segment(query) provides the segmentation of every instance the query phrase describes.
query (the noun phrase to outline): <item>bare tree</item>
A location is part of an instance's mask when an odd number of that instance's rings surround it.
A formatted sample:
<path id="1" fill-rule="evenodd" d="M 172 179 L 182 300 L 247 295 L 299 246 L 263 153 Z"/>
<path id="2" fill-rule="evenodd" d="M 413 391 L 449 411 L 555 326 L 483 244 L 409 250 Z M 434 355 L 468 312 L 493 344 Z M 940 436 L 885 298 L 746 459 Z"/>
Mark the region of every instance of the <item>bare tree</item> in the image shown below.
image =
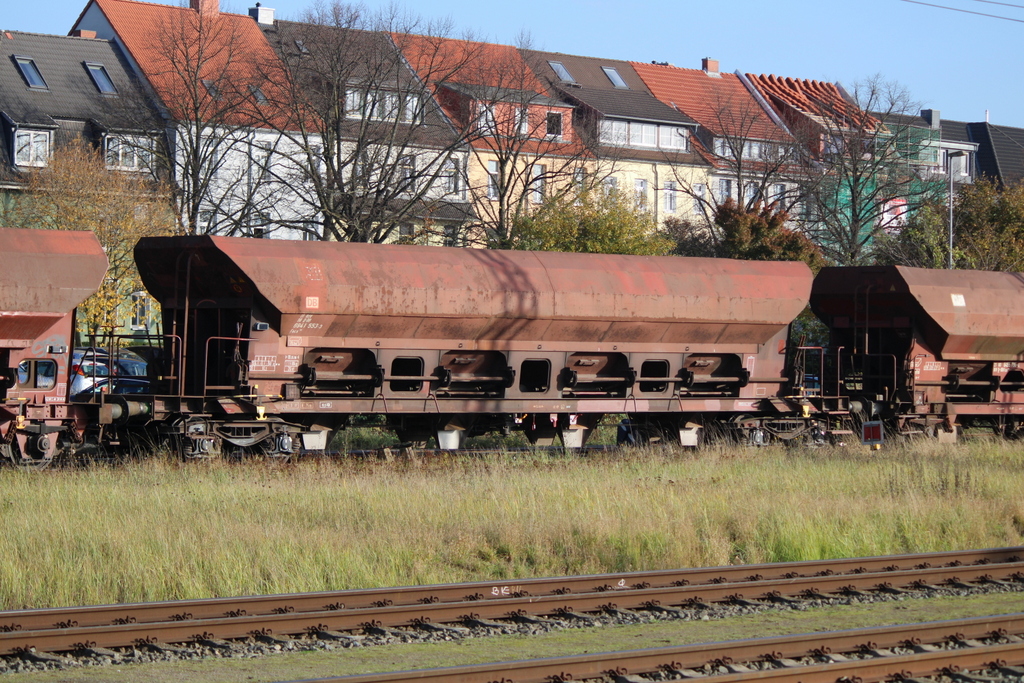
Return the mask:
<path id="1" fill-rule="evenodd" d="M 301 208 L 281 221 L 326 239 L 380 243 L 408 235 L 410 226 L 426 233 L 467 219 L 465 141 L 431 100 L 431 88 L 475 55 L 457 55 L 454 63 L 442 61 L 437 45 L 443 38 L 412 36 L 414 28 L 433 36 L 443 36 L 451 30 L 444 24 L 423 25 L 392 10 L 372 14 L 361 6 L 336 3 L 315 5 L 299 22 L 278 22 L 264 30 L 279 58 L 262 69 L 281 86 L 265 112 L 265 124 L 280 130 L 281 138 L 274 152 L 278 161 L 268 168 L 274 182 L 286 184 L 295 192 Z M 409 68 L 405 53 L 415 39 L 418 74 Z M 310 217 L 322 217 L 323 231 L 317 229 Z"/>
<path id="2" fill-rule="evenodd" d="M 911 115 L 919 109 L 904 88 L 876 77 L 856 85 L 849 93 L 834 85 L 836 96 L 819 98 L 815 103 L 816 111 L 790 126 L 808 154 L 808 163 L 804 166 L 802 192 L 810 218 L 806 230 L 830 260 L 842 265 L 853 265 L 870 261 L 873 240 L 885 231 L 896 229 L 921 208 L 943 196 L 945 183 L 935 172 L 934 130 L 914 125 Z"/>
<path id="3" fill-rule="evenodd" d="M 506 249 L 514 246 L 518 219 L 535 210 L 547 197 L 568 190 L 574 179 L 580 179 L 590 157 L 573 128 L 573 106 L 550 96 L 516 47 L 463 40 L 436 40 L 419 35 L 406 46 L 405 53 L 422 78 L 432 85 L 435 96 L 467 145 L 470 170 L 468 192 L 477 213 L 475 222 L 468 227 L 465 240 Z M 422 66 L 425 53 L 450 67 L 443 72 L 445 79 L 439 80 L 426 74 Z"/>
<path id="4" fill-rule="evenodd" d="M 134 135 L 123 137 L 118 143 L 148 154 L 156 173 L 168 176 L 173 182 L 172 196 L 181 232 L 189 234 L 211 232 L 252 236 L 274 200 L 258 189 L 263 178 L 253 170 L 254 126 L 260 122 L 255 106 L 273 86 L 261 71 L 253 68 L 255 50 L 263 43 L 252 21 L 244 17 L 181 7 L 164 13 L 160 25 L 152 28 L 153 39 L 140 54 L 133 54 L 149 85 L 162 121 L 144 116 L 142 103 L 126 98 L 121 106 L 135 118 L 130 129 L 148 131 L 161 138 L 158 145 Z"/>

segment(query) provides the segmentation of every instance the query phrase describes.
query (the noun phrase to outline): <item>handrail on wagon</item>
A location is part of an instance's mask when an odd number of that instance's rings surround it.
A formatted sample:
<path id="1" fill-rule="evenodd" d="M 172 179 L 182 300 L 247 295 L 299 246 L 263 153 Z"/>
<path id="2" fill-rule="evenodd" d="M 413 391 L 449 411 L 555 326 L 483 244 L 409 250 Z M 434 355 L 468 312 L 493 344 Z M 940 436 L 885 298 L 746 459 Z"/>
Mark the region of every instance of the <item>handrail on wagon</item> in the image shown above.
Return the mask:
<path id="1" fill-rule="evenodd" d="M 245 337 L 247 338 L 239 337 L 211 336 L 206 339 L 206 345 L 204 357 L 204 369 L 202 377 L 202 395 L 205 396 L 208 389 L 234 389 L 238 387 L 231 386 L 211 385 L 207 384 L 211 342 L 216 341 L 251 342 L 256 341 L 256 338 Z"/>

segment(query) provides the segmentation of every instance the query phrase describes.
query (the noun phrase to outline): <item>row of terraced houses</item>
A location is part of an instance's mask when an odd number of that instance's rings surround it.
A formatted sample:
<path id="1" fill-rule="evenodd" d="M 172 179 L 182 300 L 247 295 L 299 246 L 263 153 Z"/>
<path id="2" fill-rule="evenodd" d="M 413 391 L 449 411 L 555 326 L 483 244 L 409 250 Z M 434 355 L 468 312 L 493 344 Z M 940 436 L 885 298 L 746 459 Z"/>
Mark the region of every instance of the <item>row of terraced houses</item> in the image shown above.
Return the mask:
<path id="1" fill-rule="evenodd" d="M 156 175 L 171 181 L 182 231 L 261 237 L 508 246 L 513 223 L 555 193 L 584 190 L 627 192 L 661 224 L 669 218 L 700 223 L 727 197 L 747 206 L 773 202 L 806 227 L 823 220 L 820 197 L 830 178 L 845 173 L 829 161 L 878 156 L 879 140 L 899 139 L 907 179 L 898 190 L 877 191 L 883 180 L 874 180 L 869 222 L 899 224 L 925 194 L 986 174 L 1004 182 L 1024 176 L 1024 131 L 1010 127 L 942 120 L 937 110 L 898 111 L 873 101 L 859 108 L 856 97 L 838 84 L 721 70 L 718 61 L 704 58 L 698 68 L 570 55 L 356 24 L 337 12 L 306 22 L 281 21 L 259 3 L 245 15 L 221 12 L 217 0 L 192 0 L 188 7 L 123 0 L 90 0 L 66 37 L 8 30 L 0 34 L 5 63 L 0 65 L 0 190 L 15 197 L 32 171 L 46 165 L 60 145 L 79 137 L 103 150 L 109 168 Z M 852 190 L 832 187 L 833 202 L 849 215 Z M 869 141 L 850 142 L 852 130 L 869 131 Z"/>

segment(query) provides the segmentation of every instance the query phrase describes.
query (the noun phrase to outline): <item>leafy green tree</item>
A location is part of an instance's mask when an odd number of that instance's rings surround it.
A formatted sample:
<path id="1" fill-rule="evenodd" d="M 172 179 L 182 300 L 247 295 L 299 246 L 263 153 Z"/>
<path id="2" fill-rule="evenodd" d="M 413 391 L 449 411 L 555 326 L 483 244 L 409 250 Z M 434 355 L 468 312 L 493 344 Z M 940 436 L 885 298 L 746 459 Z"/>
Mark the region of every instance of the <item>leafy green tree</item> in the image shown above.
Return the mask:
<path id="1" fill-rule="evenodd" d="M 1024 271 L 1024 184 L 1003 186 L 987 180 L 980 180 L 972 185 L 963 185 L 954 198 L 954 240 L 953 259 L 954 267 L 967 269 L 1017 272 Z M 881 238 L 876 246 L 875 259 L 878 263 L 933 268 L 946 268 L 948 260 L 948 205 L 937 201 L 922 209 L 897 233 Z"/>
<path id="2" fill-rule="evenodd" d="M 516 219 L 514 249 L 645 255 L 664 255 L 671 252 L 672 240 L 659 232 L 653 215 L 638 204 L 634 198 L 624 193 L 596 188 L 578 192 L 563 193 L 548 197 L 533 213 Z"/>
<path id="3" fill-rule="evenodd" d="M 964 185 L 954 199 L 954 235 L 955 241 L 954 262 L 957 267 L 970 269 L 1019 272 L 1024 270 L 1024 182 L 1001 187 L 993 182 L 983 180 L 971 185 Z"/>
<path id="4" fill-rule="evenodd" d="M 947 207 L 937 204 L 929 204 L 919 210 L 898 230 L 879 234 L 873 248 L 873 258 L 878 265 L 901 265 L 926 268 L 946 268 L 948 249 Z M 954 259 L 958 258 L 954 249 Z"/>

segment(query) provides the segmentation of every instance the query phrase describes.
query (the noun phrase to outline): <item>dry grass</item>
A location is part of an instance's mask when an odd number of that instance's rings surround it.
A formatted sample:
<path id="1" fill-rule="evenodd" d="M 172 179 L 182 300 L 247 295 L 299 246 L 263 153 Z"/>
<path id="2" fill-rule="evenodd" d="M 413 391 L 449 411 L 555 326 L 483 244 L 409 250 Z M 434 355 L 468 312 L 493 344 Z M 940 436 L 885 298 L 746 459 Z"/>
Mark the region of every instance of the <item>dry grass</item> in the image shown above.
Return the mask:
<path id="1" fill-rule="evenodd" d="M 717 449 L 696 454 L 638 450 L 581 459 L 514 453 L 483 459 L 388 463 L 311 461 L 287 466 L 268 464 L 183 464 L 156 459 L 121 467 L 29 473 L 0 470 L 0 510 L 5 527 L 0 539 L 0 606 L 6 608 L 169 599 L 457 581 L 894 553 L 1021 544 L 1024 533 L 1024 454 L 1014 445 L 980 443 L 958 448 L 924 444 L 872 454 L 857 446 L 841 450 Z"/>

